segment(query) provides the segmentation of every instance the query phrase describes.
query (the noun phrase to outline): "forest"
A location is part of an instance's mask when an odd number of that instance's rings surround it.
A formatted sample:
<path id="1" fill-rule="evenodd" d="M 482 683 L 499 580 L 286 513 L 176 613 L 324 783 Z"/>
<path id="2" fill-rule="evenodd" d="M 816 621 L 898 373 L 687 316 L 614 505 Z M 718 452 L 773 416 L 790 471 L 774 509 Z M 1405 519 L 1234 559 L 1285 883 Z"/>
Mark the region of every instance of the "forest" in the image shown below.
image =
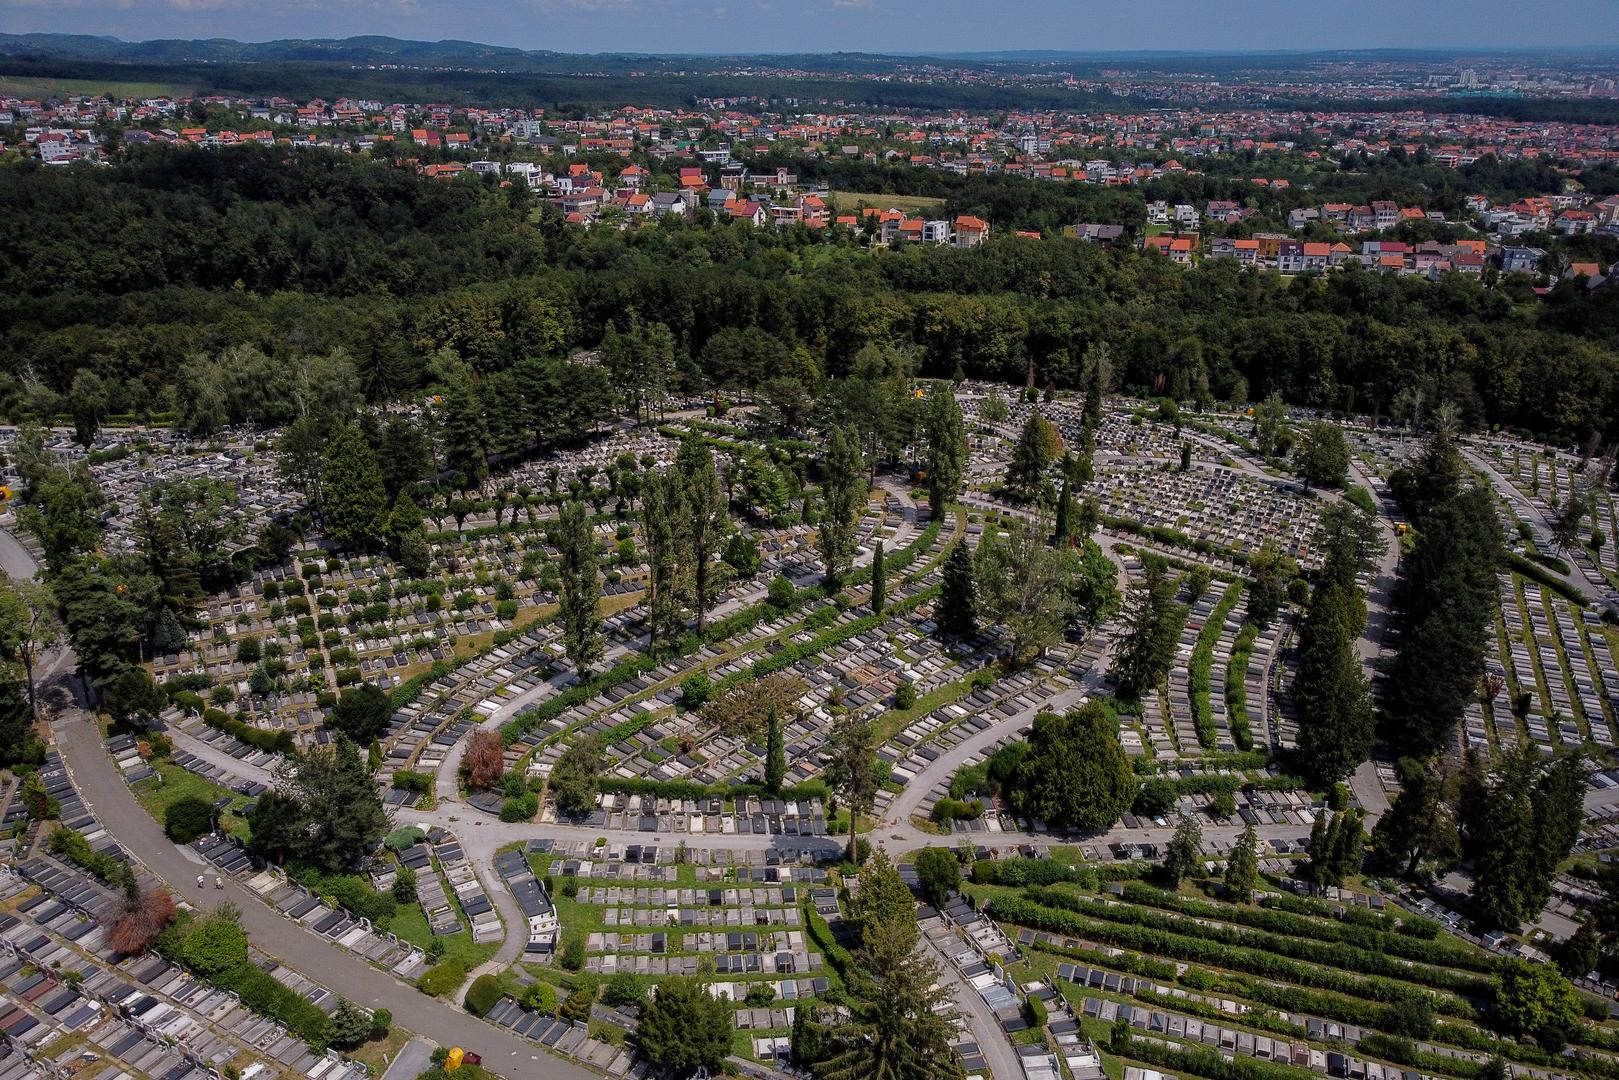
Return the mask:
<path id="1" fill-rule="evenodd" d="M 920 373 L 1073 387 L 1086 349 L 1106 344 L 1119 389 L 1180 398 L 1258 400 L 1275 391 L 1298 406 L 1389 414 L 1399 400 L 1452 401 L 1466 425 L 1502 425 L 1573 444 L 1613 434 L 1619 411 L 1619 292 L 1560 286 L 1543 299 L 1505 279 L 1493 287 L 1454 275 L 1435 282 L 1352 270 L 1291 280 L 1215 260 L 1185 270 L 1155 256 L 1061 240 L 996 239 L 980 249 L 872 249 L 847 231 L 767 230 L 705 220 L 624 231 L 572 229 L 522 191 L 499 191 L 470 178 L 445 184 L 373 159 L 324 152 L 247 149 L 203 153 L 155 146 L 109 168 L 46 169 L 26 162 L 0 169 L 0 405 L 8 419 L 63 413 L 77 373 L 90 372 L 105 386 L 107 415 L 170 416 L 204 400 L 230 423 L 279 424 L 294 415 L 293 360 L 344 351 L 370 401 L 411 394 L 434 384 L 446 348 L 481 378 L 600 345 L 605 332 L 662 326 L 671 334 L 678 389 L 750 391 L 782 375 L 813 395 L 824 377 L 848 374 L 855 354 L 870 343 L 912 350 Z M 1004 176 L 978 180 L 997 227 L 1059 188 Z M 264 358 L 261 366 L 221 364 L 226 351 L 246 347 Z"/>

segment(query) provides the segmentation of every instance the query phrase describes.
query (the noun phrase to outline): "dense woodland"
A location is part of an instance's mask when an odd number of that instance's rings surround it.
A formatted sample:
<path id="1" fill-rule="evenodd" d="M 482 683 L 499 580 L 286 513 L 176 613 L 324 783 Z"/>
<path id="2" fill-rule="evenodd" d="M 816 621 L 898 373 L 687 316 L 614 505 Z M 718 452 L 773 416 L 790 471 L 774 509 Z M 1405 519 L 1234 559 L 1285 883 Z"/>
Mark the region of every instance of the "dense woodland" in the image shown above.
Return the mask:
<path id="1" fill-rule="evenodd" d="M 273 425 L 295 413 L 294 359 L 345 350 L 370 400 L 409 393 L 436 381 L 430 358 L 447 348 L 486 378 L 526 360 L 597 346 L 609 327 L 662 324 L 672 333 L 680 389 L 751 388 L 785 371 L 812 390 L 822 377 L 844 375 L 864 344 L 915 345 L 922 372 L 1074 386 L 1087 347 L 1107 343 L 1119 388 L 1256 401 L 1274 390 L 1298 405 L 1389 413 L 1398 399 L 1451 400 L 1467 425 L 1500 424 L 1574 442 L 1612 433 L 1619 406 L 1619 293 L 1561 287 L 1546 299 L 1453 276 L 1436 283 L 1354 271 L 1291 280 L 1217 261 L 1186 271 L 1156 257 L 1060 240 L 994 242 L 979 250 L 868 250 L 857 236 L 697 222 L 623 232 L 572 230 L 521 192 L 499 191 L 469 179 L 446 185 L 379 162 L 326 153 L 246 149 L 214 154 L 154 147 L 113 168 L 53 170 L 23 163 L 0 171 L 0 407 L 9 417 L 60 410 L 78 370 L 92 370 L 106 386 L 108 413 L 167 414 L 201 400 L 198 379 L 235 373 L 224 420 Z M 217 362 L 223 351 L 248 345 L 268 359 L 256 377 Z M 1004 177 L 1008 199 L 1033 198 L 1037 183 Z"/>

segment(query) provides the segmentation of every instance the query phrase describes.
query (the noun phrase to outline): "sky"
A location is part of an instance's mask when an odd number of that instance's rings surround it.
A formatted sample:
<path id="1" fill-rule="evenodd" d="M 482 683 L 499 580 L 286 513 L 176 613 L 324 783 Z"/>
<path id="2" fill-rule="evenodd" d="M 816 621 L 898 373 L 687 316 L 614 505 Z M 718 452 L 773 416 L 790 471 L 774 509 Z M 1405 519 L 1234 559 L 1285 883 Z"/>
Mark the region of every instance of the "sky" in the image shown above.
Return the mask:
<path id="1" fill-rule="evenodd" d="M 859 51 L 901 53 L 1018 49 L 1111 50 L 1246 50 L 1417 47 L 1619 46 L 1619 21 L 1593 15 L 1612 0 L 1334 0 L 0 0 L 0 32 L 59 32 L 107 34 L 126 39 L 223 37 L 252 41 L 378 34 L 424 40 L 452 38 L 525 48 L 577 52 L 621 51 L 670 53 Z"/>

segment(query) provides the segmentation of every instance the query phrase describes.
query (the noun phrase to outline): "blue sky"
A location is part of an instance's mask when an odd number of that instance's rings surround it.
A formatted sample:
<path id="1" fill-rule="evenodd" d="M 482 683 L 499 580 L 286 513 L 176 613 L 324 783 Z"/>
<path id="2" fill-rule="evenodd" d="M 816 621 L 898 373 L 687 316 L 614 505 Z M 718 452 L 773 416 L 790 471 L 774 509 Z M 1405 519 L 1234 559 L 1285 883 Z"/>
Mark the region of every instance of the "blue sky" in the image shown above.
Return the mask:
<path id="1" fill-rule="evenodd" d="M 1619 22 L 1596 15 L 1610 0 L 1230 0 L 820 0 L 0 0 L 0 32 L 57 31 L 114 35 L 126 39 L 220 37 L 255 40 L 380 34 L 426 40 L 449 38 L 572 52 L 621 51 L 656 52 L 956 51 L 1024 48 L 1090 50 L 1173 49 L 1229 50 L 1404 47 L 1619 46 Z"/>

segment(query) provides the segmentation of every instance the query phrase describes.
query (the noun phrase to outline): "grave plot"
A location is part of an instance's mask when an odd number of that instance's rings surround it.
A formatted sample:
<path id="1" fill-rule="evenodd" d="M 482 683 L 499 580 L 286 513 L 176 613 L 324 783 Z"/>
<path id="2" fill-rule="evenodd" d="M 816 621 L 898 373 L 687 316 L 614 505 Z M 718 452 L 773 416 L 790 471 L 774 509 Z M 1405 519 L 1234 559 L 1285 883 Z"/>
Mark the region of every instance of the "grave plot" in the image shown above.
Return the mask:
<path id="1" fill-rule="evenodd" d="M 752 1030 L 791 1026 L 746 1013 L 748 1009 L 778 1009 L 825 994 L 836 982 L 815 939 L 819 932 L 806 924 L 806 911 L 815 910 L 818 923 L 842 925 L 837 899 L 821 869 L 780 860 L 778 853 L 746 852 L 710 848 L 690 853 L 697 862 L 676 864 L 674 849 L 635 845 L 590 846 L 575 854 L 563 848 L 527 852 L 535 876 L 551 883 L 565 957 L 571 941 L 583 943 L 581 967 L 586 974 L 605 977 L 626 973 L 650 982 L 669 973 L 698 977 L 713 995 L 739 1006 L 737 1025 Z"/>
<path id="2" fill-rule="evenodd" d="M 316 1076 L 334 1080 L 359 1080 L 366 1068 L 329 1052 L 317 1055 L 279 1023 L 250 1012 L 234 995 L 206 984 L 154 954 L 124 959 L 107 942 L 98 917 L 101 908 L 116 901 L 110 892 L 76 869 L 41 855 L 22 864 L 19 876 L 0 872 L 0 900 L 15 913 L 0 916 L 0 1028 L 38 1060 L 73 1062 L 88 1048 L 131 1074 L 203 1079 L 228 1068 L 279 1077 Z M 254 960 L 328 1014 L 338 1001 L 327 990 L 255 953 Z"/>
<path id="3" fill-rule="evenodd" d="M 1312 504 L 1247 475 L 1226 470 L 1198 470 L 1182 473 L 1151 466 L 1126 464 L 1114 469 L 1100 470 L 1088 491 L 1099 499 L 1105 514 L 1186 537 L 1188 547 L 1197 542 L 1246 555 L 1269 541 L 1308 567 L 1319 566 L 1320 555 L 1312 545 L 1318 526 L 1318 512 Z"/>
<path id="4" fill-rule="evenodd" d="M 1589 744 L 1609 750 L 1614 744 L 1612 650 L 1605 630 L 1593 613 L 1576 611 L 1567 601 L 1534 582 L 1504 575 L 1499 578 L 1502 602 L 1500 655 L 1495 667 L 1509 692 L 1490 701 L 1498 734 L 1506 730 L 1515 712 L 1527 737 L 1549 753 L 1559 746 Z"/>
<path id="5" fill-rule="evenodd" d="M 1490 1053 L 1505 1055 L 1515 1070 L 1546 1072 L 1534 1048 L 1490 1036 L 1474 995 L 1487 991 L 1500 957 L 1376 896 L 1335 891 L 1330 899 L 1264 892 L 1252 906 L 1170 892 L 1139 882 L 1117 882 L 1100 890 L 1084 881 L 1040 887 L 972 886 L 989 901 L 986 912 L 1016 944 L 1007 968 L 1021 987 L 1051 986 L 1060 992 L 1081 1033 L 1128 1064 L 1200 1075 L 1205 1051 L 1236 1060 L 1283 1063 L 1323 1075 L 1398 1078 L 1413 1070 L 1433 1076 L 1470 1076 Z M 1441 1021 L 1408 1043 L 1387 1037 L 1385 999 L 1392 992 L 1424 995 Z M 1586 1068 L 1562 1057 L 1547 1075 L 1579 1075 Z M 1604 1042 L 1608 1032 L 1585 1027 L 1575 1038 L 1587 1045 Z M 1132 1034 L 1128 1042 L 1110 1043 L 1112 1028 L 1122 1020 Z M 1593 1073 L 1608 1067 L 1604 1061 L 1588 1066 Z"/>

